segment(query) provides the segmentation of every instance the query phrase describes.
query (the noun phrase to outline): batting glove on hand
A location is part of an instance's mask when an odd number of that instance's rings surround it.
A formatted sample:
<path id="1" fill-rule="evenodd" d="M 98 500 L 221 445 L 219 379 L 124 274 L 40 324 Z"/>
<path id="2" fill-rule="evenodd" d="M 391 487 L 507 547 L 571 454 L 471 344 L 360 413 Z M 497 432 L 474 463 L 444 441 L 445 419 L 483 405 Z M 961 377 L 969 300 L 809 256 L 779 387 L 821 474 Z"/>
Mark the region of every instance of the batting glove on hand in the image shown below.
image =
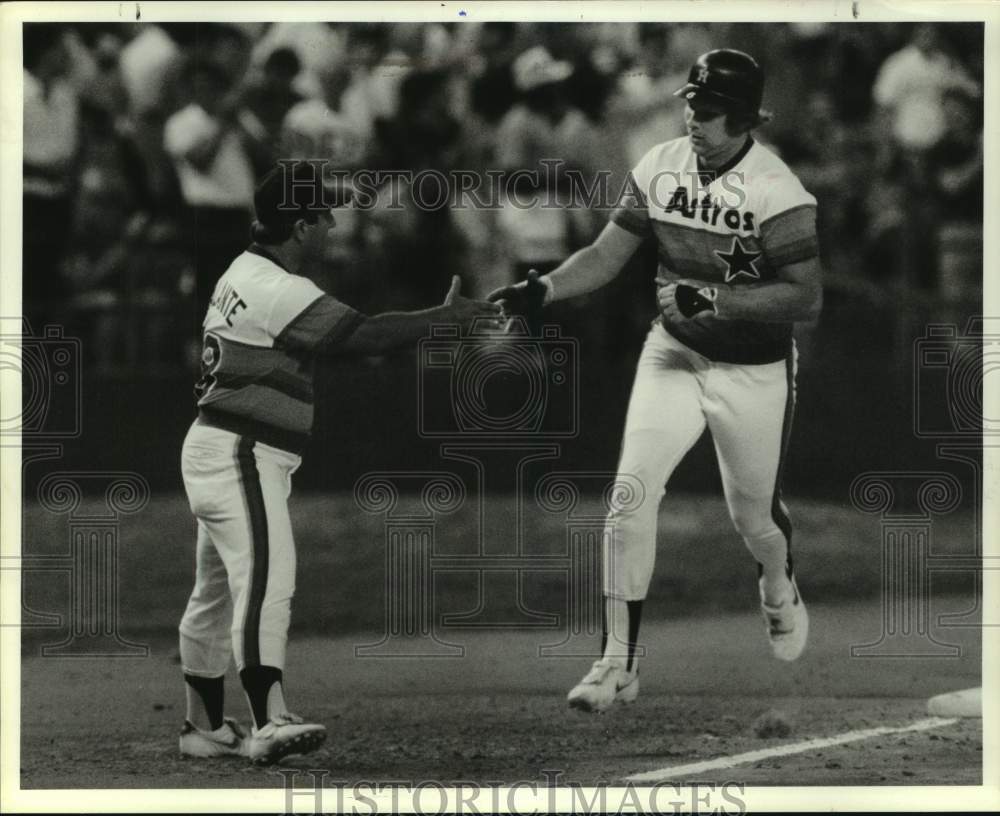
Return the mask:
<path id="1" fill-rule="evenodd" d="M 662 313 L 675 322 L 709 314 L 717 315 L 716 303 L 719 292 L 718 288 L 710 285 L 703 285 L 695 281 L 668 281 L 657 277 L 657 282 L 660 286 L 657 291 L 658 301 Z"/>
<path id="2" fill-rule="evenodd" d="M 487 295 L 487 301 L 500 302 L 504 314 L 509 317 L 518 316 L 525 318 L 532 336 L 540 334 L 543 307 L 551 298 L 551 283 L 548 279 L 540 280 L 538 271 L 533 269 L 528 272 L 527 280 L 497 289 Z"/>

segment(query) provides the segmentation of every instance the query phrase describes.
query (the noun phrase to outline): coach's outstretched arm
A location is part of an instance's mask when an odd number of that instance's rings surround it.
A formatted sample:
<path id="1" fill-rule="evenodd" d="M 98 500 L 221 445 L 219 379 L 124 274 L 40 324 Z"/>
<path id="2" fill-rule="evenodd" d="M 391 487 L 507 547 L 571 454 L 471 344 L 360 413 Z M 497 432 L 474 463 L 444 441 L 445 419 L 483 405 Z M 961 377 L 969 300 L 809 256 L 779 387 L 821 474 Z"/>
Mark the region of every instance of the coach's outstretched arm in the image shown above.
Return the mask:
<path id="1" fill-rule="evenodd" d="M 499 318 L 500 308 L 497 304 L 470 299 L 460 295 L 460 277 L 453 276 L 451 286 L 444 301 L 440 306 L 413 312 L 388 312 L 372 316 L 363 316 L 351 333 L 338 342 L 331 350 L 339 353 L 376 354 L 416 344 L 421 338 L 429 335 L 432 324 L 457 324 L 465 326 L 480 318 Z"/>
<path id="2" fill-rule="evenodd" d="M 503 302 L 509 312 L 516 313 L 523 312 L 533 298 L 542 297 L 544 303 L 565 299 L 589 292 L 608 283 L 617 276 L 625 264 L 642 243 L 642 238 L 612 223 L 608 223 L 593 243 L 577 251 L 549 274 L 495 290 L 486 297 L 488 301 Z M 544 285 L 544 290 L 538 289 L 538 284 Z"/>

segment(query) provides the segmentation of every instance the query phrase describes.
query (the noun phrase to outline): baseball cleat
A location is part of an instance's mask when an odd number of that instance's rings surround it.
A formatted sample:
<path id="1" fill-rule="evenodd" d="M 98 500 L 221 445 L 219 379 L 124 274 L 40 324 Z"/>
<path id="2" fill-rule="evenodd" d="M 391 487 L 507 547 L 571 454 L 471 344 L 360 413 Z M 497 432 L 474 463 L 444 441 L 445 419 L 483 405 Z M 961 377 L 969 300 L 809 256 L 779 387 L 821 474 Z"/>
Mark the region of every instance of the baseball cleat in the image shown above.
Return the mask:
<path id="1" fill-rule="evenodd" d="M 808 636 L 808 616 L 793 575 L 790 581 L 791 595 L 778 605 L 772 606 L 764 602 L 763 579 L 760 580 L 761 607 L 766 624 L 768 637 L 774 657 L 784 661 L 795 661 L 805 648 Z"/>
<path id="2" fill-rule="evenodd" d="M 618 660 L 604 658 L 595 662 L 589 672 L 567 695 L 567 701 L 570 707 L 587 712 L 604 712 L 616 702 L 628 704 L 636 700 L 639 690 L 638 670 L 636 666 L 631 672 L 626 671 L 622 662 Z"/>
<path id="3" fill-rule="evenodd" d="M 302 718 L 292 714 L 286 713 L 274 717 L 260 729 L 254 728 L 251 735 L 246 741 L 245 755 L 249 757 L 254 764 L 261 765 L 272 764 L 291 754 L 305 754 L 314 750 L 323 743 L 328 733 L 324 725 L 304 722 Z"/>
<path id="4" fill-rule="evenodd" d="M 209 758 L 239 756 L 245 756 L 243 749 L 247 735 L 235 720 L 226 717 L 223 726 L 213 731 L 205 731 L 198 728 L 186 719 L 179 738 L 180 754 L 185 757 Z"/>

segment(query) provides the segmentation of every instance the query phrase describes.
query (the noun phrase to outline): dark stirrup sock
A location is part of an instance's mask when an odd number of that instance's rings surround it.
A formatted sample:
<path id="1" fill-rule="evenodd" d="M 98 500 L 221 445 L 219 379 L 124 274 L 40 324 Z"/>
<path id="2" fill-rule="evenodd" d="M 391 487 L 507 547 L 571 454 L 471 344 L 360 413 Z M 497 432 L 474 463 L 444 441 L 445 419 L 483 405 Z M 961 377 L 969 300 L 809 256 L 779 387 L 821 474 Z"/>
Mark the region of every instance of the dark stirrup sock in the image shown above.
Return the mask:
<path id="1" fill-rule="evenodd" d="M 627 601 L 626 606 L 628 618 L 628 647 L 626 667 L 626 671 L 631 671 L 634 661 L 638 638 L 638 633 L 641 621 L 643 600 Z M 603 596 L 603 626 L 601 646 L 601 656 L 605 655 L 610 631 L 613 628 L 609 618 L 611 613 L 608 596 Z"/>
<path id="2" fill-rule="evenodd" d="M 220 728 L 224 722 L 224 676 L 208 678 L 184 673 L 184 681 L 195 690 L 201 699 L 212 730 Z"/>
<path id="3" fill-rule="evenodd" d="M 628 657 L 626 667 L 626 671 L 631 671 L 634 661 L 642 612 L 643 602 L 642 600 L 626 602 L 628 613 L 629 622 L 628 629 Z"/>
<path id="4" fill-rule="evenodd" d="M 244 668 L 240 673 L 240 678 L 249 701 L 256 727 L 261 729 L 269 721 L 267 704 L 269 691 L 274 684 L 282 681 L 282 670 L 269 666 L 255 666 Z"/>

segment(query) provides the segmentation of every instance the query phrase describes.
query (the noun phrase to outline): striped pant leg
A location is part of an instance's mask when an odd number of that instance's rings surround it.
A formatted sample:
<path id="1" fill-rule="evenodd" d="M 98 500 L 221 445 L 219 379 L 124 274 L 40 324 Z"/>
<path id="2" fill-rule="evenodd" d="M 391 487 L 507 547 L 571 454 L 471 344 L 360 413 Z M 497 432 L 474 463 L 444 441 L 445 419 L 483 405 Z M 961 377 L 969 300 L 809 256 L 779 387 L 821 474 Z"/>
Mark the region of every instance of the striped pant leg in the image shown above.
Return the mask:
<path id="1" fill-rule="evenodd" d="M 291 487 L 291 475 L 298 466 L 299 457 L 255 442 L 248 437 L 241 437 L 237 446 L 240 492 L 246 535 L 245 553 L 238 559 L 239 582 L 231 582 L 234 604 L 232 635 L 234 652 L 238 669 L 261 665 L 284 669 L 292 597 L 295 589 L 296 556 L 287 501 Z"/>
<path id="2" fill-rule="evenodd" d="M 226 569 L 205 524 L 199 521 L 196 548 L 196 573 L 195 584 L 179 627 L 180 641 L 180 654 L 183 671 L 187 674 L 206 677 L 217 677 L 226 673 L 232 654 L 230 630 L 232 622 L 232 605 Z"/>
<path id="3" fill-rule="evenodd" d="M 253 439 L 214 428 L 195 425 L 186 439 L 182 459 L 184 481 L 191 508 L 199 523 L 199 534 L 212 543 L 221 568 L 213 567 L 213 586 L 217 588 L 224 573 L 231 605 L 225 623 L 237 667 L 268 665 L 283 669 L 291 598 L 294 591 L 295 554 L 287 505 L 291 476 L 300 461 L 298 456 L 254 443 Z M 190 635 L 206 628 L 210 619 L 214 638 L 222 619 L 221 611 L 205 603 L 196 586 L 181 628 Z M 193 620 L 202 620 L 202 627 L 191 626 Z"/>
<path id="4" fill-rule="evenodd" d="M 770 364 L 746 366 L 715 364 L 706 384 L 704 408 L 717 453 L 726 500 L 734 525 L 758 563 L 784 564 L 790 572 L 792 562 L 791 553 L 792 525 L 781 495 L 782 472 L 791 428 L 795 397 L 795 349 L 786 360 Z"/>

